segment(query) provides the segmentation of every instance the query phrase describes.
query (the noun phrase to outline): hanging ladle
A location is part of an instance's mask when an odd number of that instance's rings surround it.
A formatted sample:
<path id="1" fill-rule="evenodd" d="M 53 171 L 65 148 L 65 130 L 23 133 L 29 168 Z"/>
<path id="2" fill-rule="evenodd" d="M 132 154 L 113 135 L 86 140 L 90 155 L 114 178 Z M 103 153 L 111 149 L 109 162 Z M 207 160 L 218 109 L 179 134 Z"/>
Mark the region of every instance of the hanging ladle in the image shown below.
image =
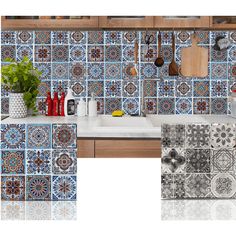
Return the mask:
<path id="1" fill-rule="evenodd" d="M 161 67 L 164 63 L 164 61 L 161 55 L 161 34 L 159 31 L 158 38 L 158 56 L 154 63 L 157 67 Z"/>

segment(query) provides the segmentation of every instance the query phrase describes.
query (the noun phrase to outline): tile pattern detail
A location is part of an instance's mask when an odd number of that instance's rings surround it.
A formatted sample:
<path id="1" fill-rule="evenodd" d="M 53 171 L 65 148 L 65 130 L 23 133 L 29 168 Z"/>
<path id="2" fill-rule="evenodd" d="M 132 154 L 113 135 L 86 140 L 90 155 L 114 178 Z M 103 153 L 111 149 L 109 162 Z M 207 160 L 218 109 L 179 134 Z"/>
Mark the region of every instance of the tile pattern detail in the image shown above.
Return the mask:
<path id="1" fill-rule="evenodd" d="M 205 123 L 199 124 L 192 124 L 185 124 L 187 125 L 175 124 L 162 124 L 162 153 L 161 170 L 162 174 L 161 181 L 161 193 L 163 199 L 183 199 L 196 198 L 200 199 L 211 198 L 236 198 L 236 160 L 235 162 L 236 150 L 235 146 L 236 144 L 236 131 L 235 133 L 236 124 L 221 124 L 215 123 L 209 124 Z M 187 140 L 184 142 L 176 142 L 177 133 L 179 137 L 177 140 Z"/>
<path id="2" fill-rule="evenodd" d="M 4 60 L 9 57 L 20 61 L 24 55 L 28 55 L 36 67 L 43 72 L 37 101 L 45 100 L 47 90 L 52 92 L 57 88 L 66 90 L 68 86 L 73 87 L 76 99 L 83 97 L 87 101 L 91 98 L 91 94 L 95 93 L 97 101 L 103 101 L 103 109 L 98 108 L 99 114 L 109 114 L 115 109 L 123 108 L 126 114 L 140 114 L 140 110 L 135 108 L 140 106 L 142 91 L 142 80 L 146 78 L 147 82 L 143 89 L 148 113 L 153 114 L 230 114 L 230 101 L 228 97 L 232 89 L 235 85 L 234 81 L 236 77 L 236 43 L 234 31 L 225 31 L 221 34 L 217 31 L 204 32 L 196 32 L 200 39 L 200 45 L 209 48 L 209 74 L 204 78 L 193 77 L 187 78 L 181 76 L 175 77 L 169 76 L 168 68 L 172 57 L 172 52 L 171 48 L 172 40 L 170 31 L 162 31 L 162 53 L 165 63 L 162 67 L 158 68 L 154 66 L 158 45 L 157 39 L 158 31 L 150 31 L 149 34 L 153 36 L 153 41 L 148 48 L 145 42 L 146 31 L 60 31 L 23 31 L 1 31 L 1 64 L 5 64 Z M 181 65 L 181 48 L 191 46 L 191 37 L 193 31 L 186 30 L 184 31 L 175 31 L 176 41 L 176 61 Z M 215 38 L 222 34 L 231 40 L 230 48 L 225 51 L 214 51 Z M 134 64 L 134 43 L 136 39 L 139 43 L 138 64 L 137 63 L 138 75 L 132 77 L 130 70 Z M 9 114 L 9 94 L 2 89 L 1 92 L 2 100 L 1 114 Z M 127 108 L 127 100 L 130 96 L 135 103 L 134 108 Z M 38 101 L 39 112 L 43 113 L 44 108 Z"/>
<path id="3" fill-rule="evenodd" d="M 8 201 L 45 201 L 52 200 L 56 201 L 67 200 L 76 200 L 77 192 L 77 176 L 77 148 L 76 144 L 77 130 L 76 124 L 1 124 L 1 139 L 0 164 L 1 186 L 1 199 Z"/>

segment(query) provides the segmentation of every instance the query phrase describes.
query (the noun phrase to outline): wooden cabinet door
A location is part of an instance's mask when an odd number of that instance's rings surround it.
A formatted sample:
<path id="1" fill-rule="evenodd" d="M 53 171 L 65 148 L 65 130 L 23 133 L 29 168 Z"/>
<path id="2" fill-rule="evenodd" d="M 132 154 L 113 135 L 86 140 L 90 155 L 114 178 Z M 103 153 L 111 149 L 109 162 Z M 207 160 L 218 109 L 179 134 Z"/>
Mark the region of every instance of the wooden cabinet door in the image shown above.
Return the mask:
<path id="1" fill-rule="evenodd" d="M 99 19 L 99 27 L 104 28 L 146 28 L 153 27 L 153 16 L 100 16 Z"/>
<path id="2" fill-rule="evenodd" d="M 95 140 L 95 157 L 98 158 L 123 157 L 141 157 L 139 158 L 146 157 L 152 157 L 156 158 L 161 157 L 161 144 L 160 140 L 156 139 L 112 139 L 103 139 L 101 140 Z"/>
<path id="3" fill-rule="evenodd" d="M 47 17 L 41 17 L 41 16 L 37 19 L 7 19 L 4 15 L 2 18 L 1 27 L 2 25 L 2 30 L 6 30 L 31 29 L 52 29 L 50 30 L 57 29 L 71 29 L 94 28 L 98 28 L 98 17 L 96 16 L 84 16 L 80 18 L 74 19 L 50 19 Z"/>
<path id="4" fill-rule="evenodd" d="M 93 158 L 95 157 L 94 148 L 95 143 L 94 139 L 78 139 L 77 142 L 77 157 L 80 158 Z"/>
<path id="5" fill-rule="evenodd" d="M 189 17 L 183 16 L 155 16 L 154 19 L 154 27 L 159 28 L 191 28 L 204 27 L 208 28 L 210 25 L 210 17 L 208 16 L 187 16 Z"/>
<path id="6" fill-rule="evenodd" d="M 214 29 L 234 29 L 235 31 L 236 27 L 236 16 L 214 16 L 210 17 L 210 27 Z"/>

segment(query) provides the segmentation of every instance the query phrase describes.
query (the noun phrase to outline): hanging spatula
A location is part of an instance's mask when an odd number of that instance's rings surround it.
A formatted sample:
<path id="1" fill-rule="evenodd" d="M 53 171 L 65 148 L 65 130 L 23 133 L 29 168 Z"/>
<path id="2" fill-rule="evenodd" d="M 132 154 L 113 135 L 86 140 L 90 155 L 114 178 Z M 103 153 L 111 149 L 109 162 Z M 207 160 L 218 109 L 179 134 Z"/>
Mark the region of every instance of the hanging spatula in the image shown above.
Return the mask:
<path id="1" fill-rule="evenodd" d="M 175 38 L 174 33 L 173 31 L 172 36 L 172 60 L 169 66 L 169 75 L 172 76 L 178 76 L 179 74 L 179 68 L 176 62 L 175 61 Z"/>

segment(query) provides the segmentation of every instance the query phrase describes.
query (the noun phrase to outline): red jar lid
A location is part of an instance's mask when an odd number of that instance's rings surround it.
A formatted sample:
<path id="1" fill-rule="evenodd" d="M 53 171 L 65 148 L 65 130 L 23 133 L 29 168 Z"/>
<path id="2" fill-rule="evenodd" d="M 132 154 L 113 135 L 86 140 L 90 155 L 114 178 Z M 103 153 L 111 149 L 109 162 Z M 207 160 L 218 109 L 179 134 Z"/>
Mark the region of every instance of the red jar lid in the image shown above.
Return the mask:
<path id="1" fill-rule="evenodd" d="M 233 89 L 232 92 L 235 93 L 236 93 L 236 89 Z"/>

